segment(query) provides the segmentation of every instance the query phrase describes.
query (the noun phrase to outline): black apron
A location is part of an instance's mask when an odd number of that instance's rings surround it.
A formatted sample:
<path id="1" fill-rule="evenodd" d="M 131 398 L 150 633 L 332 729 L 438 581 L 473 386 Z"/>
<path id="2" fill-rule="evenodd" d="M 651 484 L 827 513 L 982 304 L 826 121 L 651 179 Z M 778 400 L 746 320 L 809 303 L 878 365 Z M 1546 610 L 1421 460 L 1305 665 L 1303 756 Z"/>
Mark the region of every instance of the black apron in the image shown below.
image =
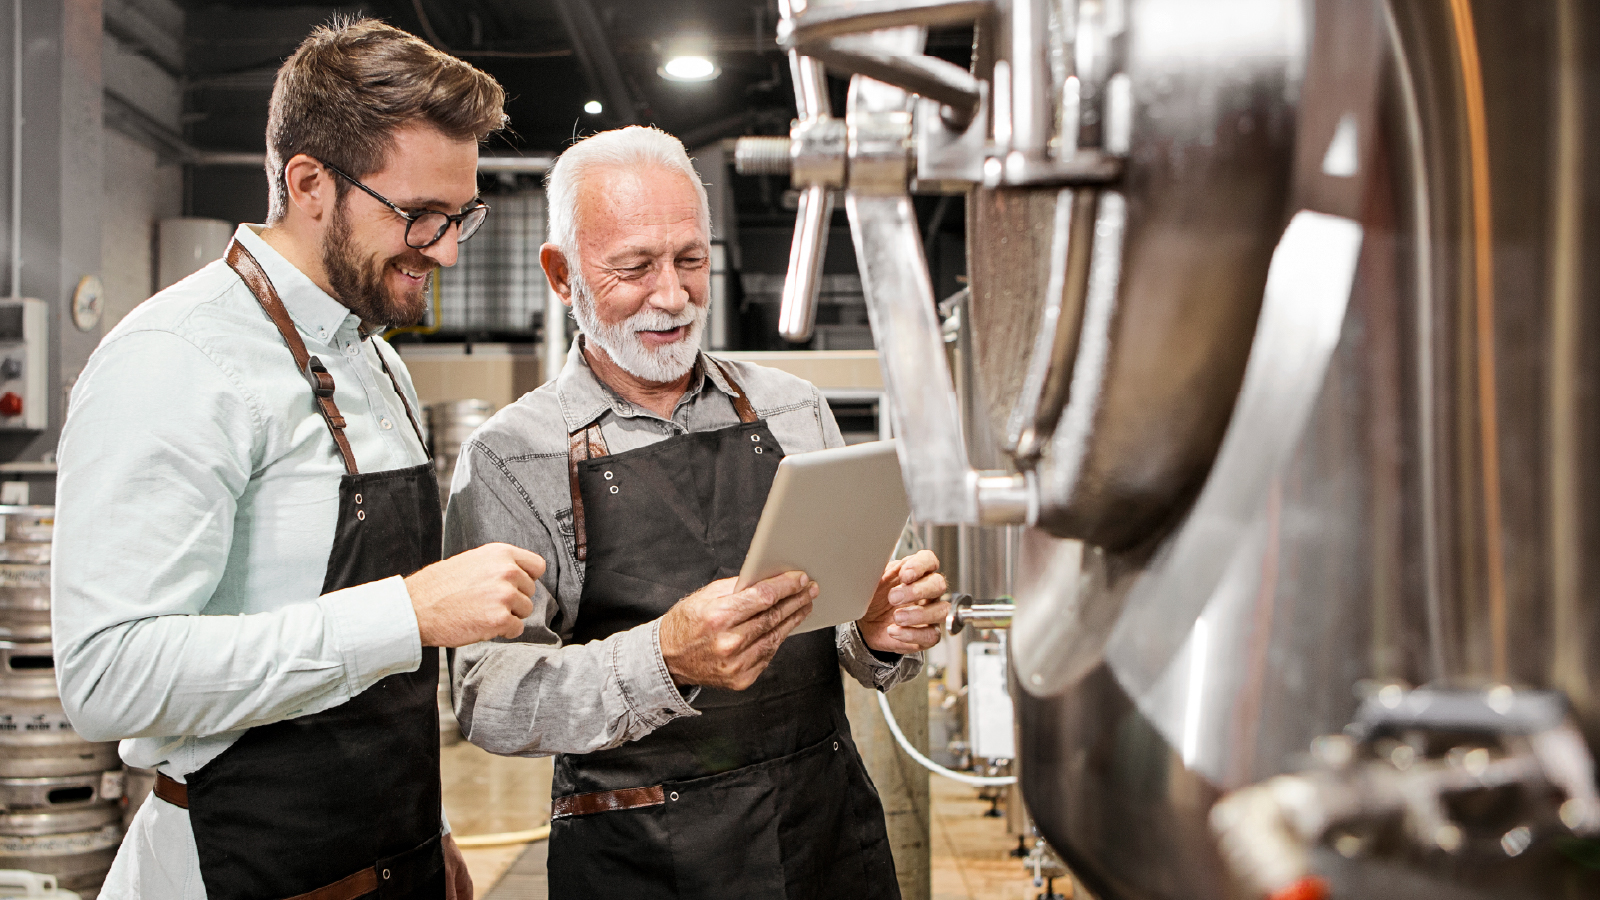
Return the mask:
<path id="1" fill-rule="evenodd" d="M 369 896 L 388 898 L 444 898 L 445 876 L 441 846 L 441 796 L 437 710 L 438 654 L 424 647 L 421 666 L 413 672 L 388 676 L 346 703 L 321 712 L 249 729 L 238 741 L 187 779 L 189 811 L 208 900 L 278 900 L 295 896 L 373 871 L 377 887 Z M 358 473 L 332 396 L 333 380 L 306 349 L 264 272 L 241 245 L 233 243 L 226 256 L 278 327 L 307 378 L 348 470 L 340 482 L 339 514 L 322 593 L 414 572 L 440 558 L 442 530 L 435 475 L 431 464 L 377 473 Z M 421 431 L 398 383 L 393 383 L 420 438 Z"/>
<path id="2" fill-rule="evenodd" d="M 660 787 L 643 806 L 553 818 L 548 859 L 550 896 L 559 900 L 594 897 L 898 900 L 899 893 L 880 800 L 854 747 L 846 717 L 834 629 L 789 637 L 758 680 L 744 692 L 703 688 L 694 704 L 702 715 L 676 719 L 645 737 L 605 751 L 555 757 L 554 798 L 636 796 L 630 788 Z M 571 435 L 575 536 L 586 558 L 586 575 L 572 642 L 592 642 L 660 617 L 683 597 L 713 580 L 738 575 L 783 450 L 734 384 L 741 424 L 719 430 L 681 435 L 633 451 L 607 456 L 596 425 Z"/>

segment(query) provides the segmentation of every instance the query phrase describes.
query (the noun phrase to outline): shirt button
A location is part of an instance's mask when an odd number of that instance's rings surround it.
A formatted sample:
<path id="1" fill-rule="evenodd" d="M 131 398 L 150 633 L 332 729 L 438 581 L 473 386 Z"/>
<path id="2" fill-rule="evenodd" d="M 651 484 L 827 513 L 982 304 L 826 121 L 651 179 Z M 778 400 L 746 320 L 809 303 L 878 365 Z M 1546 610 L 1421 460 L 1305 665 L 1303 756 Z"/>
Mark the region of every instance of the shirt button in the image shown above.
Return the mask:
<path id="1" fill-rule="evenodd" d="M 386 430 L 389 430 L 393 428 L 392 422 L 386 417 L 381 417 L 379 421 L 382 428 Z"/>
<path id="2" fill-rule="evenodd" d="M 359 354 L 359 344 L 352 342 L 346 344 L 344 350 L 346 355 L 353 358 Z"/>

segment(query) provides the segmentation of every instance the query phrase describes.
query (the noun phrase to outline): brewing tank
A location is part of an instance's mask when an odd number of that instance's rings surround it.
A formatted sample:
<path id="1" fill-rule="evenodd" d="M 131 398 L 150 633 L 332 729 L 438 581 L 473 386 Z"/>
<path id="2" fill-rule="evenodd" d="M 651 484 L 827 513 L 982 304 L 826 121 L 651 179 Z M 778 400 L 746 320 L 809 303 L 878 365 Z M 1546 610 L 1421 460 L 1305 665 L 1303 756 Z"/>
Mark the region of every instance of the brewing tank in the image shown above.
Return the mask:
<path id="1" fill-rule="evenodd" d="M 796 187 L 847 205 L 915 516 L 926 522 L 1019 526 L 1011 651 L 1023 792 L 1039 831 L 1099 898 L 1600 897 L 1600 803 L 1592 751 L 1600 739 L 1600 610 L 1589 560 L 1600 532 L 1599 434 L 1586 415 L 1599 371 L 1600 320 L 1582 303 L 1600 247 L 1585 158 L 1600 129 L 1594 102 L 1600 11 L 1573 0 L 1531 5 L 1510 0 L 961 2 L 860 5 L 814 0 L 779 29 L 802 85 L 813 61 L 856 76 L 838 139 L 825 100 L 803 102 L 790 142 Z M 933 341 L 939 329 L 906 196 L 923 189 L 960 190 L 967 201 L 973 373 L 1005 459 L 975 462 Z M 925 28 L 974 23 L 973 66 L 964 72 L 913 55 Z M 805 310 L 805 204 L 785 298 Z"/>

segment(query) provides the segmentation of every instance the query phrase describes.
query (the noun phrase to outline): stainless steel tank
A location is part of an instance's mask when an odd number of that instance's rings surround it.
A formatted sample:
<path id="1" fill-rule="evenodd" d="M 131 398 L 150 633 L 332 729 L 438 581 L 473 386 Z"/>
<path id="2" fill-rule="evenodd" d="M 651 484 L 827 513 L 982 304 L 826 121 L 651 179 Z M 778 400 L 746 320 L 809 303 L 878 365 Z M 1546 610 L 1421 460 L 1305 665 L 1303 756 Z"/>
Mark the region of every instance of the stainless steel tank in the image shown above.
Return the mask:
<path id="1" fill-rule="evenodd" d="M 1600 813 L 1592 751 L 1599 741 L 1600 609 L 1589 559 L 1600 531 L 1597 431 L 1586 420 L 1600 357 L 1589 350 L 1600 324 L 1582 301 L 1600 247 L 1584 156 L 1600 125 L 1594 104 L 1600 9 L 1571 0 L 1317 0 L 1129 0 L 809 3 L 780 30 L 803 89 L 814 59 L 859 77 L 841 127 L 804 92 L 789 155 L 797 187 L 847 202 L 917 517 L 945 523 L 1021 523 L 1012 650 L 1024 794 L 1039 829 L 1098 897 L 1600 897 Z M 929 363 L 929 327 L 938 327 L 905 194 L 932 187 L 966 192 L 976 374 L 1008 458 L 980 471 L 968 455 L 945 370 Z M 922 28 L 975 20 L 979 39 L 970 73 L 915 55 Z M 788 294 L 801 310 L 811 258 L 803 208 Z"/>

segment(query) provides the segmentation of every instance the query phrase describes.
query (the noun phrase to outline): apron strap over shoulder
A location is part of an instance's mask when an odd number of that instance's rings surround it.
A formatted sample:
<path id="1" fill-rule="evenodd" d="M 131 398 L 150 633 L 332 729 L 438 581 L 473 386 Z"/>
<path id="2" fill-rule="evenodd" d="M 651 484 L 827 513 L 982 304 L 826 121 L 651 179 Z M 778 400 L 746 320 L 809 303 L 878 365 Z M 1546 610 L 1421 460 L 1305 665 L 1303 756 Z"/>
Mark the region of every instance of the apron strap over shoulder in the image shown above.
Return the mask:
<path id="1" fill-rule="evenodd" d="M 713 359 L 709 356 L 704 356 L 706 360 L 715 365 L 727 383 L 733 394 L 732 403 L 741 423 L 748 424 L 755 422 L 759 417 L 746 395 L 729 370 L 722 362 Z"/>
<path id="2" fill-rule="evenodd" d="M 579 462 L 609 454 L 596 420 L 569 432 L 569 488 L 572 504 L 574 539 L 574 557 L 580 561 L 587 561 L 587 543 L 583 502 L 579 486 Z M 753 406 L 730 372 L 722 363 L 703 355 L 703 359 L 716 367 L 733 393 L 732 404 L 742 424 L 749 424 L 758 421 L 759 417 Z"/>
<path id="3" fill-rule="evenodd" d="M 574 551 L 576 559 L 583 561 L 587 559 L 587 544 L 583 502 L 579 486 L 579 462 L 608 454 L 597 420 L 569 434 L 569 486 L 572 504 L 573 522 L 575 544 Z"/>
<path id="4" fill-rule="evenodd" d="M 346 424 L 333 399 L 335 384 L 333 378 L 319 358 L 310 355 L 285 307 L 270 280 L 253 255 L 235 239 L 227 248 L 226 261 L 250 290 L 279 332 L 291 353 L 299 370 L 311 385 L 314 400 L 336 444 L 348 473 L 357 475 L 358 469 L 351 447 L 344 433 Z"/>
<path id="5" fill-rule="evenodd" d="M 394 389 L 402 404 L 425 453 L 429 452 L 428 442 L 425 437 L 419 421 L 388 363 L 379 345 L 374 343 L 373 348 L 385 373 L 389 378 Z"/>

